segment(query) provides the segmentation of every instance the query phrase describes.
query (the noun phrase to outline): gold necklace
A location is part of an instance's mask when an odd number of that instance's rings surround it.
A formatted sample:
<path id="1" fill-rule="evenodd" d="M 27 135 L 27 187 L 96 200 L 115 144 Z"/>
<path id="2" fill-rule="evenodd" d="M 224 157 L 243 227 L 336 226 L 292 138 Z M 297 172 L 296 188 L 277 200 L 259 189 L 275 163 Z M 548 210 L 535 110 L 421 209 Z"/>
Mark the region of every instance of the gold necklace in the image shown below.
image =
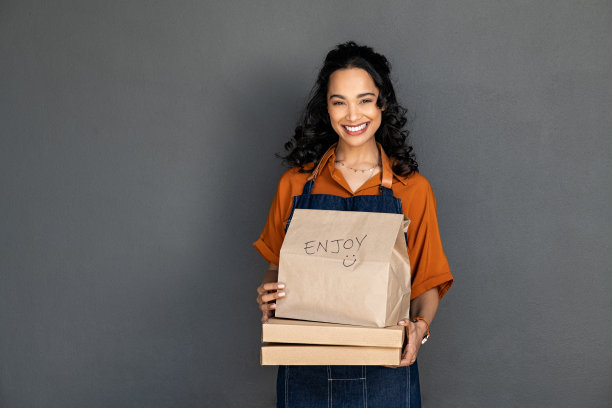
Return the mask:
<path id="1" fill-rule="evenodd" d="M 364 173 L 369 172 L 371 173 L 380 165 L 378 164 L 368 169 L 356 169 L 346 165 L 340 161 L 335 161 L 335 163 L 337 163 L 341 165 L 342 166 L 354 171 L 355 173 L 360 172 L 363 174 Z"/>

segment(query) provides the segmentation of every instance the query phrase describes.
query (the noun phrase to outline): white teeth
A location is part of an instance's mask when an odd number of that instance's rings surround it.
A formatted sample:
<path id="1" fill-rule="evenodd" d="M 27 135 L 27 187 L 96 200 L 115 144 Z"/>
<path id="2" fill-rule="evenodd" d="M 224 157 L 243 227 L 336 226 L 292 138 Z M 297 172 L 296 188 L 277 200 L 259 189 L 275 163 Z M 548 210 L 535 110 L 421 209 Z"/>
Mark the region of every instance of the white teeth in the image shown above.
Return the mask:
<path id="1" fill-rule="evenodd" d="M 345 128 L 349 131 L 354 132 L 362 130 L 366 127 L 367 123 L 365 123 L 361 125 L 356 127 L 345 126 Z"/>

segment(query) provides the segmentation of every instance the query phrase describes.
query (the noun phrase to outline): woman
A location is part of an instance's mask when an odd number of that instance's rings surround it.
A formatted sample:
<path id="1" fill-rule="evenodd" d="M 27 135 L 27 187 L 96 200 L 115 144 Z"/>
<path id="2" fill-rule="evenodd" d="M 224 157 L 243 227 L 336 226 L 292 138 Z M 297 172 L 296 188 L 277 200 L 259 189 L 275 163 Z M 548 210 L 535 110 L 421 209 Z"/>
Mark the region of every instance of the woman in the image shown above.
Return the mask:
<path id="1" fill-rule="evenodd" d="M 405 326 L 408 340 L 399 367 L 359 366 L 281 366 L 278 371 L 277 392 L 278 407 L 316 407 L 329 405 L 383 407 L 420 407 L 420 392 L 416 359 L 420 346 L 429 336 L 429 327 L 435 315 L 439 301 L 454 281 L 442 248 L 437 222 L 435 197 L 427 180 L 419 173 L 412 149 L 406 142 L 408 131 L 402 129 L 406 122 L 406 110 L 398 104 L 390 77 L 390 65 L 385 57 L 367 47 L 348 42 L 339 45 L 327 55 L 300 124 L 296 127 L 294 137 L 284 146 L 288 152 L 285 160 L 293 167 L 282 176 L 263 232 L 254 245 L 270 265 L 258 290 L 257 301 L 262 312 L 262 323 L 274 314 L 276 299 L 285 296 L 285 284 L 276 281 L 280 249 L 285 233 L 285 224 L 293 208 L 311 208 L 354 211 L 401 212 L 411 220 L 407 235 L 407 241 L 412 273 L 410 317 L 397 323 Z"/>

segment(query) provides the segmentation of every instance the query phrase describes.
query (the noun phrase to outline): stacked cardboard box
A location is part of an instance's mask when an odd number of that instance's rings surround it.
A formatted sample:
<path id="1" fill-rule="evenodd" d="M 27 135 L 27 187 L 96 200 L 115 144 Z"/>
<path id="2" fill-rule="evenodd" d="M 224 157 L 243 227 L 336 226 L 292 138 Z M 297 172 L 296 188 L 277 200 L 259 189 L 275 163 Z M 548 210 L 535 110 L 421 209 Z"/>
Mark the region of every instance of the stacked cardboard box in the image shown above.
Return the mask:
<path id="1" fill-rule="evenodd" d="M 305 321 L 275 318 L 271 318 L 262 327 L 261 365 L 398 365 L 401 358 L 402 347 L 404 342 L 404 328 L 400 326 L 393 326 L 381 328 Z"/>

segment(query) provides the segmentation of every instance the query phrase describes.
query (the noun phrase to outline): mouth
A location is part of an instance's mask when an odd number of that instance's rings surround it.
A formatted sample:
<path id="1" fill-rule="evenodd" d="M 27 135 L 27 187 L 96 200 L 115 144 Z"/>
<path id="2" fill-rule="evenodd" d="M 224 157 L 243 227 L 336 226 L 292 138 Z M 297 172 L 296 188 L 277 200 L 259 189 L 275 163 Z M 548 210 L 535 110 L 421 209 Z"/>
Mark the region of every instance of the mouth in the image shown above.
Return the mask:
<path id="1" fill-rule="evenodd" d="M 363 133 L 368 127 L 370 122 L 366 122 L 356 126 L 350 126 L 344 125 L 342 126 L 349 135 L 358 135 Z"/>

